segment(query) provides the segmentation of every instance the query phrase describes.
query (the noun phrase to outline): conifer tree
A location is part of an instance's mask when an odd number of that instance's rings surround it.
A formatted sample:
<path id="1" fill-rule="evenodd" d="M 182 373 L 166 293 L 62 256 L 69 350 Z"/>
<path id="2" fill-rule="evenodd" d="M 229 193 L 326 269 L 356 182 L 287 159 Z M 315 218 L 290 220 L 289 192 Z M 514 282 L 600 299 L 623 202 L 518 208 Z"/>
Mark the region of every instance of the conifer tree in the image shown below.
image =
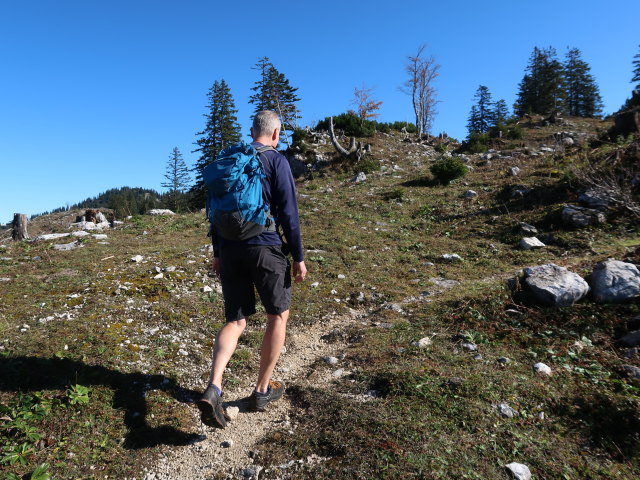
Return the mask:
<path id="1" fill-rule="evenodd" d="M 186 165 L 178 148 L 176 146 L 172 152 L 167 163 L 165 177 L 167 181 L 161 184 L 162 187 L 170 189 L 167 195 L 167 206 L 175 212 L 179 212 L 183 210 L 184 206 L 184 194 L 191 180 L 189 170 Z"/>
<path id="2" fill-rule="evenodd" d="M 507 104 L 504 99 L 500 99 L 494 103 L 493 112 L 493 126 L 504 125 L 509 117 L 509 112 Z"/>
<path id="3" fill-rule="evenodd" d="M 480 85 L 477 90 L 474 96 L 476 102 L 472 107 L 469 117 L 467 126 L 470 134 L 475 133 L 479 133 L 483 134 L 488 132 L 489 128 L 494 125 L 494 120 L 495 114 L 492 101 L 491 100 L 491 94 L 487 86 Z"/>
<path id="4" fill-rule="evenodd" d="M 194 169 L 196 181 L 191 190 L 192 196 L 191 201 L 194 207 L 201 208 L 205 205 L 206 189 L 203 179 L 203 172 L 205 167 L 215 160 L 219 152 L 228 146 L 239 141 L 241 137 L 241 128 L 237 120 L 237 109 L 228 85 L 223 79 L 215 82 L 206 95 L 209 101 L 207 105 L 208 111 L 204 116 L 206 119 L 205 128 L 196 134 L 200 136 L 195 143 L 197 147 L 193 152 L 201 152 Z"/>
<path id="5" fill-rule="evenodd" d="M 633 76 L 631 80 L 631 82 L 640 82 L 640 52 L 634 56 L 634 62 L 633 60 L 632 64 L 634 67 L 633 72 Z M 636 88 L 640 89 L 640 83 L 636 84 Z"/>
<path id="6" fill-rule="evenodd" d="M 297 127 L 298 121 L 301 116 L 296 104 L 300 99 L 296 93 L 298 89 L 291 86 L 288 80 L 283 73 L 279 72 L 271 62 L 268 57 L 261 57 L 253 68 L 259 72 L 260 77 L 252 89 L 255 93 L 249 97 L 249 102 L 255 106 L 254 113 L 264 110 L 271 110 L 277 112 L 281 119 L 283 130 L 292 130 Z"/>
<path id="7" fill-rule="evenodd" d="M 535 47 L 530 59 L 524 76 L 519 86 L 518 96 L 514 108 L 515 115 L 521 116 L 527 113 L 548 114 L 554 111 L 564 113 L 564 80 L 562 64 L 556 58 L 556 51 L 551 47 L 544 49 Z"/>
<path id="8" fill-rule="evenodd" d="M 602 114 L 602 101 L 597 84 L 591 74 L 589 65 L 581 59 L 581 51 L 576 48 L 572 48 L 567 51 L 564 67 L 564 71 L 566 90 L 566 113 L 572 116 L 587 117 L 594 117 Z"/>

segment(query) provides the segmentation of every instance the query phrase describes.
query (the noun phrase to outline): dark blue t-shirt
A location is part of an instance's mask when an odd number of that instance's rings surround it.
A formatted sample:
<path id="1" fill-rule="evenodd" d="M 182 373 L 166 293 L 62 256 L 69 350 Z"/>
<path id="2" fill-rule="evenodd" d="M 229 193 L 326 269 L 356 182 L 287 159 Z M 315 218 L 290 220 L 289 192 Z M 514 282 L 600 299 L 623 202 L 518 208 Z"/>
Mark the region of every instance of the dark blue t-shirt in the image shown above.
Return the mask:
<path id="1" fill-rule="evenodd" d="M 296 195 L 295 184 L 288 161 L 282 154 L 273 150 L 267 150 L 259 156 L 264 169 L 265 176 L 262 180 L 262 193 L 265 203 L 269 205 L 272 216 L 276 219 L 276 223 L 282 231 L 291 251 L 294 261 L 300 262 L 304 260 Z M 212 237 L 215 257 L 219 255 L 219 248 L 226 246 L 241 245 L 282 245 L 278 232 L 265 232 L 255 237 L 242 241 L 233 241 L 216 236 L 214 231 Z M 255 147 L 263 146 L 258 141 L 251 144 Z"/>

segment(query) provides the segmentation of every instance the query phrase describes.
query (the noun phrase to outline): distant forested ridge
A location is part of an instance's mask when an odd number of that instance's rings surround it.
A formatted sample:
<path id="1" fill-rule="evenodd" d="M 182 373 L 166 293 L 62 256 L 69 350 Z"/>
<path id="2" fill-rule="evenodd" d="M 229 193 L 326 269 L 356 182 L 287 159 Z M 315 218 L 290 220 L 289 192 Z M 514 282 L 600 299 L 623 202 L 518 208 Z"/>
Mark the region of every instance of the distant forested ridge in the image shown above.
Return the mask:
<path id="1" fill-rule="evenodd" d="M 34 218 L 43 215 L 61 212 L 73 209 L 85 209 L 89 208 L 104 209 L 110 209 L 114 211 L 117 218 L 119 218 L 131 215 L 143 214 L 150 209 L 157 208 L 166 208 L 168 197 L 168 193 L 162 194 L 152 189 L 136 187 L 122 187 L 110 189 L 94 197 L 90 197 L 84 200 L 70 206 L 60 207 L 50 211 L 40 213 L 32 216 Z"/>

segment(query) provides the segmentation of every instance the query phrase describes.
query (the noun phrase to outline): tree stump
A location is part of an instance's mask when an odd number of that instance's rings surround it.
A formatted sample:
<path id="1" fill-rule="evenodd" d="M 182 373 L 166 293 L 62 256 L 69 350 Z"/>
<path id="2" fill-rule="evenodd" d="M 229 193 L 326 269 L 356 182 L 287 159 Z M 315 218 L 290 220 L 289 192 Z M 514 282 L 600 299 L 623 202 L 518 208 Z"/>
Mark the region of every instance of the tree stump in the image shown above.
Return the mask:
<path id="1" fill-rule="evenodd" d="M 17 241 L 22 240 L 30 238 L 27 231 L 27 216 L 24 214 L 15 213 L 12 225 L 12 240 Z"/>

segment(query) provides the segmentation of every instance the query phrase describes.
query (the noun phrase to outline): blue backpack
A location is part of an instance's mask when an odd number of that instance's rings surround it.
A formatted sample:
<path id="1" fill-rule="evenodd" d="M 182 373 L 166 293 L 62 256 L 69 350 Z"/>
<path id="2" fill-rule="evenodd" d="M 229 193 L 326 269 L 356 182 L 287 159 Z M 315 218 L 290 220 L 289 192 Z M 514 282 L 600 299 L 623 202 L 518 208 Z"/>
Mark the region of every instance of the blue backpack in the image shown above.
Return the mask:
<path id="1" fill-rule="evenodd" d="M 262 152 L 275 149 L 269 146 L 262 146 L 257 149 L 252 145 L 243 142 L 229 146 L 221 151 L 216 160 L 203 169 L 203 180 L 208 189 L 206 208 L 207 215 L 216 234 L 228 240 L 241 241 L 254 237 L 266 231 L 276 231 L 275 221 L 270 212 L 269 205 L 264 202 L 262 194 L 262 179 L 265 175 L 260 156 Z"/>

